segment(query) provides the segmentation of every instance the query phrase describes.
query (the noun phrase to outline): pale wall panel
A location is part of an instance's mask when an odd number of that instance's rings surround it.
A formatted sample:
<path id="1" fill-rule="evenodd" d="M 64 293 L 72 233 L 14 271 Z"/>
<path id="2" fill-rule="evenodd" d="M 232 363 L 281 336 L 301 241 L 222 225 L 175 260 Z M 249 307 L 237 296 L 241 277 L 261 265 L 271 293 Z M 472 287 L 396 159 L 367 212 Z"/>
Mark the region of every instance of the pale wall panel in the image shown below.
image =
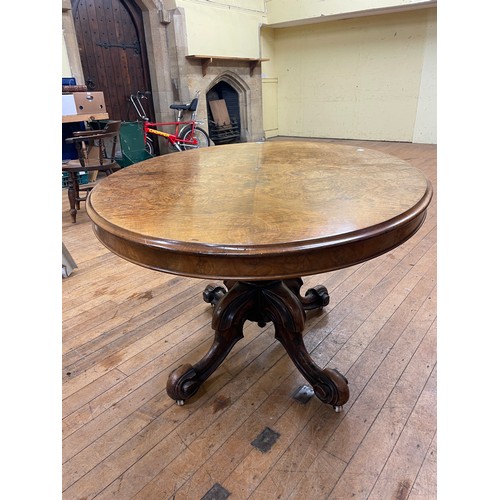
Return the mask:
<path id="1" fill-rule="evenodd" d="M 275 137 L 275 136 L 279 135 L 278 122 L 278 104 L 277 100 L 278 92 L 278 78 L 262 78 L 263 120 L 263 125 L 265 138 Z"/>
<path id="2" fill-rule="evenodd" d="M 410 12 L 366 17 L 349 20 L 329 22 L 275 30 L 275 75 L 278 79 L 278 113 L 279 135 L 303 136 L 395 141 L 412 141 L 420 90 L 424 55 L 427 45 L 427 10 L 419 10 Z"/>
<path id="3" fill-rule="evenodd" d="M 358 0 L 354 2 L 351 0 L 266 0 L 267 21 L 270 25 L 282 23 L 302 23 L 306 21 L 310 22 L 327 20 L 329 17 L 342 16 L 349 13 L 354 15 L 358 13 L 373 10 L 395 10 L 405 8 L 417 8 L 435 3 L 431 0 Z"/>
<path id="4" fill-rule="evenodd" d="M 208 2 L 203 0 L 180 0 L 176 2 L 177 6 L 184 9 L 186 21 L 187 45 L 188 53 L 192 55 L 204 55 L 255 58 L 260 58 L 260 27 L 265 21 L 264 0 L 236 0 L 212 1 Z"/>
<path id="5" fill-rule="evenodd" d="M 428 14 L 427 36 L 425 48 L 419 97 L 414 130 L 413 142 L 418 143 L 437 144 L 437 42 L 436 37 L 437 27 L 436 10 L 431 10 Z"/>

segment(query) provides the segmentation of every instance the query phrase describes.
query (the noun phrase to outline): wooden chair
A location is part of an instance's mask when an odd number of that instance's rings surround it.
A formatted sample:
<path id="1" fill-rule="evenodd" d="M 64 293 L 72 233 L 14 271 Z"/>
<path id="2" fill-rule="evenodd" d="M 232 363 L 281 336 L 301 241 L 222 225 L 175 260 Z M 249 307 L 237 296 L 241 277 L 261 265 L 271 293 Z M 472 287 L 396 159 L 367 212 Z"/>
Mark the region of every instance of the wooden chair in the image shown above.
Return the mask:
<path id="1" fill-rule="evenodd" d="M 115 158 L 121 123 L 120 121 L 108 121 L 103 130 L 90 130 L 74 132 L 72 137 L 66 139 L 67 143 L 74 144 L 78 153 L 78 159 L 68 161 L 62 165 L 62 171 L 68 173 L 68 195 L 72 222 L 76 224 L 76 215 L 80 207 L 80 202 L 85 201 L 91 189 L 95 186 L 99 171 L 109 175 L 120 168 Z M 78 180 L 78 176 L 81 172 L 88 173 L 91 182 L 81 185 Z"/>

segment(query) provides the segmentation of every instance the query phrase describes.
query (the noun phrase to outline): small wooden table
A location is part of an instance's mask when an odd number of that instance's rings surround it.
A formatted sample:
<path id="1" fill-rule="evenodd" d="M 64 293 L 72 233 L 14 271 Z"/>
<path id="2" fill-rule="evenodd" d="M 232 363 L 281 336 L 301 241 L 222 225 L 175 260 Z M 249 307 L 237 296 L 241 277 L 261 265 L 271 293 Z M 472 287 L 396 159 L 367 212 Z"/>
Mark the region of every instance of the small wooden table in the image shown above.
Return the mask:
<path id="1" fill-rule="evenodd" d="M 95 113 L 91 114 L 87 114 L 67 115 L 62 115 L 62 123 L 70 123 L 87 121 L 104 120 L 109 119 L 108 113 Z"/>
<path id="2" fill-rule="evenodd" d="M 378 256 L 396 247 L 412 236 L 423 223 L 432 194 L 431 184 L 419 170 L 400 159 L 367 149 L 322 142 L 282 141 L 226 145 L 161 156 L 133 165 L 111 175 L 92 190 L 86 205 L 96 236 L 109 250 L 136 264 L 160 271 L 191 277 L 224 280 L 224 286 L 208 285 L 203 299 L 213 305 L 212 327 L 216 333 L 210 351 L 194 365 L 184 364 L 170 374 L 166 393 L 180 404 L 192 396 L 222 362 L 237 341 L 243 337 L 243 325 L 248 319 L 262 326 L 271 321 L 275 326 L 275 335 L 320 400 L 340 410 L 349 397 L 348 381 L 338 370 L 319 367 L 307 352 L 302 337 L 307 310 L 325 307 L 329 302 L 328 291 L 320 284 L 301 295 L 302 277 L 348 267 Z"/>

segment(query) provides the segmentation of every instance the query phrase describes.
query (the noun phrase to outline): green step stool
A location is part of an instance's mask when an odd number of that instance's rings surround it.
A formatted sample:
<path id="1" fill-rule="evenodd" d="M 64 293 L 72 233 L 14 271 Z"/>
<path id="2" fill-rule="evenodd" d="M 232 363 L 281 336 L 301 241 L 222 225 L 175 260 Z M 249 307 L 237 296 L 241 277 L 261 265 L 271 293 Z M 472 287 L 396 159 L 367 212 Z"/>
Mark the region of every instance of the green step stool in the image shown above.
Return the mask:
<path id="1" fill-rule="evenodd" d="M 125 167 L 151 158 L 153 157 L 144 149 L 144 139 L 142 122 L 122 122 L 120 130 L 121 154 L 121 158 L 117 155 L 117 162 L 121 167 Z"/>

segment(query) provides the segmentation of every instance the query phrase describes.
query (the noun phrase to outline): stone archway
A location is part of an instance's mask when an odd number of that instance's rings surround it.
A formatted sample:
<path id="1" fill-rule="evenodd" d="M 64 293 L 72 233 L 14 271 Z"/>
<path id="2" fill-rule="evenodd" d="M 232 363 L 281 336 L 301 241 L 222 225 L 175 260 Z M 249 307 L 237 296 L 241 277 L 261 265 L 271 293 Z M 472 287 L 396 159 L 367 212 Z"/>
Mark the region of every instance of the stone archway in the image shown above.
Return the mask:
<path id="1" fill-rule="evenodd" d="M 246 142 L 247 138 L 248 123 L 247 122 L 248 114 L 246 109 L 248 86 L 235 75 L 231 72 L 226 71 L 214 79 L 208 87 L 206 93 L 208 119 L 210 135 L 215 144 L 221 144 L 233 142 Z M 231 122 L 221 127 L 217 126 L 216 120 L 211 111 L 213 101 L 224 104 Z"/>
<path id="2" fill-rule="evenodd" d="M 207 86 L 206 95 L 209 123 L 213 118 L 210 113 L 209 101 L 213 98 L 217 97 L 226 101 L 228 112 L 233 123 L 237 122 L 238 136 L 236 140 L 228 142 L 247 142 L 249 139 L 249 130 L 251 130 L 251 125 L 248 120 L 251 115 L 249 111 L 249 95 L 250 87 L 237 74 L 231 71 L 223 71 Z"/>

